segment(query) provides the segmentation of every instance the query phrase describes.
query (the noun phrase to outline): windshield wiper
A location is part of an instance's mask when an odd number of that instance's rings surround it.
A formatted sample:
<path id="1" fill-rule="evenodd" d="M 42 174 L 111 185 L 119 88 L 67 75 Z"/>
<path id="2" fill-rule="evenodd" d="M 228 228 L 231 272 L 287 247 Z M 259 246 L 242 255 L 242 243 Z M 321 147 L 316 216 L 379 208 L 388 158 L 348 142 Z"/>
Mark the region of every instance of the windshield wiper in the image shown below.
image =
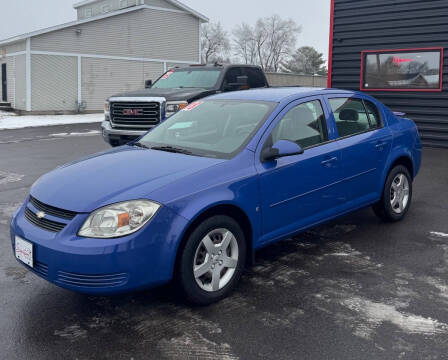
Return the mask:
<path id="1" fill-rule="evenodd" d="M 190 151 L 183 149 L 170 146 L 154 146 L 156 147 L 151 147 L 152 150 L 156 150 L 168 152 L 173 153 L 178 153 L 187 155 L 191 155 L 194 154 Z"/>
<path id="2" fill-rule="evenodd" d="M 133 146 L 145 149 L 152 149 L 146 145 L 142 144 L 144 143 L 137 142 L 133 144 Z"/>

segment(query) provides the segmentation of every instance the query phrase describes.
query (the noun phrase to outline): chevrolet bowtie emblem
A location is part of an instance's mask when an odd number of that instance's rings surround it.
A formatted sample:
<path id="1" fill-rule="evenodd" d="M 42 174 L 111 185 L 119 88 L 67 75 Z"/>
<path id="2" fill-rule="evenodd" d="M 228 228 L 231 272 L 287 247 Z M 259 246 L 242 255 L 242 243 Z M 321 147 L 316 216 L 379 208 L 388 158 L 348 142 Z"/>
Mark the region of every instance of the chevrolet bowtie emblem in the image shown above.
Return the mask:
<path id="1" fill-rule="evenodd" d="M 40 219 L 41 219 L 45 217 L 46 216 L 45 212 L 40 211 L 35 215 Z"/>

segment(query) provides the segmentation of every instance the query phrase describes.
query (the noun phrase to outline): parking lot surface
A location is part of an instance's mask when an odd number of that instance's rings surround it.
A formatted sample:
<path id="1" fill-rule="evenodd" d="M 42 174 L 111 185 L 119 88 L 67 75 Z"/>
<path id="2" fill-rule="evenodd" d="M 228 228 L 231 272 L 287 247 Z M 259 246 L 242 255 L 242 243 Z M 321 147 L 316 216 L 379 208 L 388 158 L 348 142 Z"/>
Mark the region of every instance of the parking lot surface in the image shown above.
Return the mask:
<path id="1" fill-rule="evenodd" d="M 422 170 L 414 185 L 414 202 L 406 220 L 398 224 L 386 224 L 379 221 L 368 208 L 264 249 L 257 253 L 255 266 L 247 271 L 233 296 L 217 304 L 202 308 L 188 306 L 171 286 L 115 297 L 92 297 L 69 292 L 48 283 L 29 272 L 14 260 L 9 239 L 9 220 L 13 212 L 24 200 L 32 183 L 49 170 L 88 154 L 107 149 L 98 131 L 98 123 L 5 131 L 0 132 L 0 359 L 227 359 L 446 359 L 448 351 L 448 213 L 448 150 L 425 149 Z"/>

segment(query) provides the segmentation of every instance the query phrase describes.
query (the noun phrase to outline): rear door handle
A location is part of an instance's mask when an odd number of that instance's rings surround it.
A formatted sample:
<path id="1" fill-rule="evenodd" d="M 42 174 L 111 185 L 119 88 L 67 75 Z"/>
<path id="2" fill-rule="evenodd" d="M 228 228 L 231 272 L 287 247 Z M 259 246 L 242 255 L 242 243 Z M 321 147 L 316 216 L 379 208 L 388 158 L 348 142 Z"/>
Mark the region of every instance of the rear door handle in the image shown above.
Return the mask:
<path id="1" fill-rule="evenodd" d="M 385 148 L 386 143 L 382 141 L 380 141 L 374 146 L 379 150 L 383 150 L 384 146 Z"/>
<path id="2" fill-rule="evenodd" d="M 337 157 L 334 157 L 330 158 L 321 162 L 322 165 L 328 167 L 330 167 L 333 163 L 337 161 L 338 159 Z"/>

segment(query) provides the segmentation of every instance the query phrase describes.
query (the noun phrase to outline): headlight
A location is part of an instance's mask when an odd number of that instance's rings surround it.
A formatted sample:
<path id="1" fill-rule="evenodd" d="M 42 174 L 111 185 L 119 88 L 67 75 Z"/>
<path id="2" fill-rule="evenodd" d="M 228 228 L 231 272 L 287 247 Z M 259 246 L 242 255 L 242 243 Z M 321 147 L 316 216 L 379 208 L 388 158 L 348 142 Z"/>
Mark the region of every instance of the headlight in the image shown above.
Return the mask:
<path id="1" fill-rule="evenodd" d="M 185 108 L 188 104 L 188 102 L 184 101 L 180 101 L 182 102 L 167 102 L 166 107 L 166 113 L 167 117 L 172 115 Z"/>
<path id="2" fill-rule="evenodd" d="M 160 207 L 160 205 L 154 202 L 146 200 L 136 200 L 114 204 L 101 208 L 95 211 L 90 215 L 81 228 L 78 235 L 82 237 L 95 238 L 113 238 L 122 237 L 134 233 L 140 229 L 156 214 Z"/>
<path id="3" fill-rule="evenodd" d="M 109 116 L 110 114 L 110 104 L 107 100 L 104 105 L 104 111 L 105 115 Z"/>

